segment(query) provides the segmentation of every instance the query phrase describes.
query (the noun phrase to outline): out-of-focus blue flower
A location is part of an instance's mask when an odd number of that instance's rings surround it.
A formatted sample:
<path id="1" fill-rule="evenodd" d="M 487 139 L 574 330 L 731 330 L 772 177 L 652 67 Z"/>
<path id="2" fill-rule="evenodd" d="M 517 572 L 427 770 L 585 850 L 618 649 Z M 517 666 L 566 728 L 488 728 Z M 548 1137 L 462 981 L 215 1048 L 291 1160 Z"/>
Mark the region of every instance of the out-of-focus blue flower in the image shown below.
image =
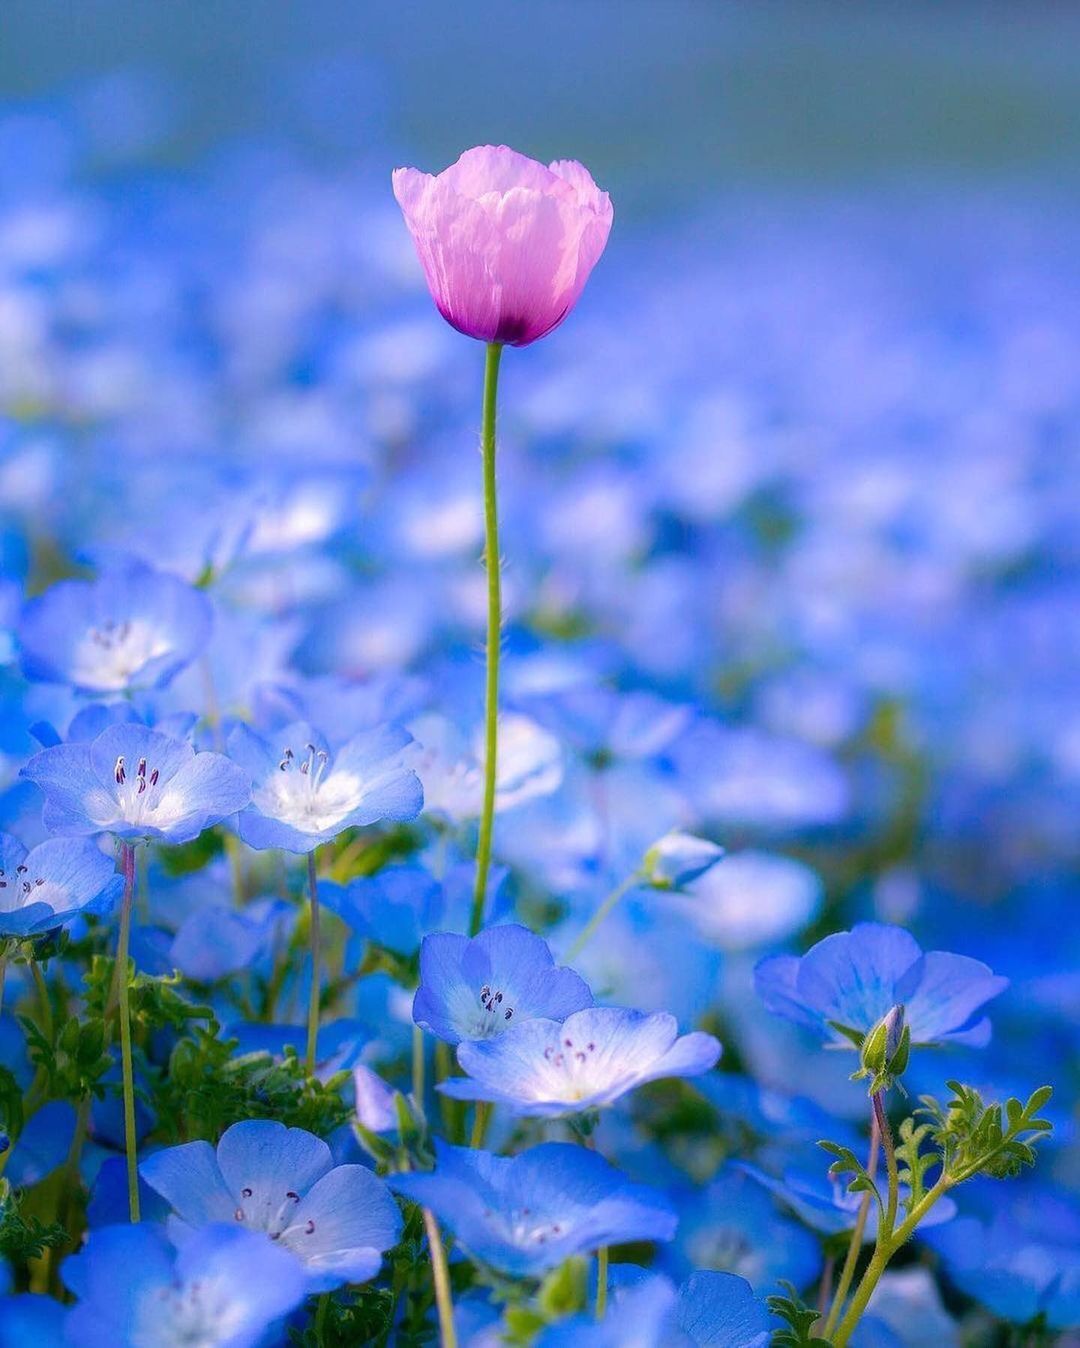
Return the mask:
<path id="1" fill-rule="evenodd" d="M 64 1320 L 67 1314 L 66 1308 L 53 1298 L 45 1295 L 24 1294 L 0 1297 L 0 1348 L 26 1348 L 30 1345 L 38 1345 L 43 1348 L 63 1343 Z"/>
<path id="2" fill-rule="evenodd" d="M 210 826 L 244 808 L 251 796 L 247 775 L 226 757 L 210 752 L 197 753 L 191 745 L 132 722 L 109 726 L 90 743 L 62 744 L 43 750 L 31 759 L 21 774 L 39 786 L 45 796 L 44 823 L 53 832 L 78 835 L 108 833 L 127 839 L 149 838 L 172 843 L 189 842 Z"/>
<path id="3" fill-rule="evenodd" d="M 76 1348 L 151 1348 L 177 1348 L 196 1343 L 205 1348 L 249 1348 L 281 1341 L 270 1332 L 310 1291 L 300 1266 L 289 1254 L 231 1221 L 203 1227 L 174 1249 L 161 1228 L 147 1224 L 107 1226 L 92 1232 L 84 1250 L 63 1263 L 62 1279 L 78 1299 L 65 1324 L 65 1342 Z"/>
<path id="4" fill-rule="evenodd" d="M 108 1155 L 102 1162 L 92 1183 L 86 1214 L 87 1223 L 91 1228 L 123 1224 L 129 1220 L 130 1214 L 127 1181 L 126 1158 L 121 1155 Z M 170 1212 L 170 1205 L 139 1176 L 138 1180 L 141 1220 L 145 1222 L 165 1222 Z"/>
<path id="5" fill-rule="evenodd" d="M 678 1290 L 667 1278 L 653 1273 L 613 1286 L 609 1309 L 601 1322 L 579 1315 L 545 1330 L 538 1341 L 538 1348 L 766 1348 L 775 1323 L 763 1301 L 758 1300 L 748 1282 L 732 1273 L 704 1271 L 693 1274 Z"/>
<path id="6" fill-rule="evenodd" d="M 78 915 L 91 913 L 98 915 L 108 912 L 122 892 L 123 880 L 116 872 L 115 863 L 90 840 L 62 838 L 47 840 L 28 852 L 16 838 L 0 832 L 0 936 L 21 937 L 65 924 Z"/>
<path id="7" fill-rule="evenodd" d="M 5 1170 L 6 1178 L 14 1185 L 21 1187 L 32 1187 L 56 1170 L 67 1158 L 75 1132 L 76 1116 L 74 1108 L 67 1102 L 54 1100 L 46 1103 L 28 1118 L 13 1148 Z"/>
<path id="8" fill-rule="evenodd" d="M 691 886 L 679 909 L 711 943 L 728 952 L 757 948 L 783 941 L 810 923 L 816 915 L 824 897 L 820 878 L 806 864 L 780 855 L 758 851 L 730 853 L 723 865 L 709 872 Z"/>
<path id="9" fill-rule="evenodd" d="M 985 1045 L 991 1036 L 990 1021 L 977 1013 L 1008 986 L 1008 979 L 995 975 L 985 964 L 965 956 L 935 950 L 924 954 L 914 938 L 901 928 L 869 923 L 823 938 L 802 958 L 784 955 L 767 958 L 757 965 L 754 983 L 768 1009 L 817 1031 L 829 1042 L 852 1048 L 852 1042 L 836 1026 L 864 1035 L 894 1007 L 902 1004 L 913 1044 L 958 1043 Z"/>
<path id="10" fill-rule="evenodd" d="M 395 1176 L 390 1182 L 395 1191 L 434 1211 L 473 1256 L 508 1274 L 538 1275 L 571 1257 L 611 1244 L 642 1240 L 669 1240 L 675 1234 L 676 1216 L 665 1199 L 655 1191 L 633 1184 L 595 1152 L 566 1143 L 545 1143 L 512 1157 L 436 1143 L 436 1170 Z"/>
<path id="11" fill-rule="evenodd" d="M 414 1022 L 447 1043 L 493 1038 L 529 1019 L 540 1017 L 557 1022 L 592 1004 L 592 995 L 583 979 L 570 968 L 556 967 L 546 941 L 516 923 L 490 927 L 472 939 L 444 931 L 424 937 L 420 952 L 420 980 L 413 1005 Z"/>
<path id="12" fill-rule="evenodd" d="M 207 595 L 178 578 L 131 559 L 109 568 L 95 581 L 61 581 L 25 606 L 19 629 L 23 666 L 31 678 L 69 684 L 78 690 L 97 694 L 163 686 L 207 644 L 213 612 Z"/>
<path id="13" fill-rule="evenodd" d="M 645 855 L 643 869 L 646 878 L 652 886 L 662 889 L 680 889 L 698 880 L 715 866 L 724 855 L 724 849 L 709 840 L 678 830 L 673 830 L 666 834 L 648 849 Z"/>
<path id="14" fill-rule="evenodd" d="M 645 1082 L 668 1077 L 696 1076 L 714 1067 L 722 1048 L 714 1036 L 697 1031 L 679 1037 L 676 1019 L 665 1013 L 646 1014 L 618 1008 L 594 1008 L 575 1012 L 562 1023 L 538 1017 L 493 1039 L 461 1042 L 457 1059 L 468 1076 L 442 1082 L 438 1089 L 458 1099 L 484 1100 L 508 1106 L 515 1114 L 554 1117 L 606 1106 Z"/>
<path id="15" fill-rule="evenodd" d="M 200 981 L 213 981 L 252 967 L 273 947 L 295 915 L 295 907 L 281 899 L 263 898 L 247 904 L 239 911 L 222 902 L 209 902 L 191 912 L 180 925 L 170 946 L 169 955 L 171 961 L 185 976 Z"/>
<path id="16" fill-rule="evenodd" d="M 999 1186 L 983 1180 L 981 1190 L 974 1185 L 970 1209 L 948 1225 L 927 1234 L 927 1242 L 940 1256 L 950 1281 L 1004 1319 L 1023 1324 L 1043 1314 L 1050 1330 L 1080 1329 L 1080 1205 L 1073 1195 L 1049 1189 L 1040 1184 L 1025 1184 L 1019 1193 L 1000 1195 Z"/>
<path id="17" fill-rule="evenodd" d="M 398 1126 L 398 1116 L 394 1101 L 394 1093 L 379 1074 L 362 1064 L 358 1064 L 353 1070 L 353 1079 L 357 1120 L 362 1127 L 373 1133 L 393 1132 Z"/>
<path id="18" fill-rule="evenodd" d="M 829 1177 L 824 1168 L 816 1170 L 804 1164 L 786 1170 L 782 1178 L 776 1178 L 750 1163 L 740 1162 L 738 1168 L 775 1195 L 808 1225 L 826 1235 L 831 1235 L 849 1231 L 854 1227 L 862 1199 L 862 1194 L 847 1192 L 847 1179 Z M 938 1200 L 920 1224 L 920 1230 L 951 1221 L 957 1210 L 952 1198 L 945 1197 Z M 876 1205 L 871 1205 L 864 1233 L 864 1241 L 871 1241 L 876 1235 L 878 1211 Z M 906 1198 L 909 1190 L 904 1186 L 900 1186 L 902 1200 Z"/>
<path id="19" fill-rule="evenodd" d="M 677 1270 L 712 1269 L 734 1273 L 746 1279 L 760 1296 L 772 1291 L 783 1278 L 799 1288 L 808 1287 L 820 1271 L 822 1258 L 819 1240 L 802 1226 L 780 1213 L 771 1198 L 736 1166 L 726 1166 L 705 1189 L 689 1191 L 679 1197 L 679 1232 L 670 1254 L 680 1256 Z"/>
<path id="20" fill-rule="evenodd" d="M 222 1136 L 216 1149 L 201 1140 L 158 1151 L 140 1164 L 140 1173 L 149 1185 L 169 1201 L 180 1223 L 189 1229 L 227 1220 L 266 1234 L 274 1242 L 294 1255 L 304 1267 L 309 1291 L 327 1290 L 346 1282 L 365 1282 L 379 1272 L 384 1252 L 396 1243 L 401 1229 L 400 1215 L 384 1183 L 365 1167 L 357 1165 L 334 1166 L 329 1146 L 313 1134 L 269 1120 L 251 1120 L 233 1124 Z"/>
<path id="21" fill-rule="evenodd" d="M 420 781 L 406 761 L 405 749 L 413 742 L 407 732 L 391 725 L 360 733 L 332 752 L 325 738 L 305 723 L 295 723 L 282 729 L 271 742 L 245 725 L 237 725 L 228 738 L 229 755 L 251 776 L 252 802 L 241 812 L 237 825 L 241 839 L 256 849 L 275 848 L 305 854 L 350 827 L 369 825 L 380 820 L 405 821 L 417 816 L 424 804 Z"/>
<path id="22" fill-rule="evenodd" d="M 942 1304 L 941 1295 L 931 1270 L 924 1266 L 917 1265 L 886 1272 L 872 1295 L 865 1316 L 852 1340 L 856 1348 L 863 1348 L 862 1328 L 874 1325 L 891 1332 L 890 1347 L 893 1342 L 900 1348 L 960 1348 L 960 1330 Z"/>

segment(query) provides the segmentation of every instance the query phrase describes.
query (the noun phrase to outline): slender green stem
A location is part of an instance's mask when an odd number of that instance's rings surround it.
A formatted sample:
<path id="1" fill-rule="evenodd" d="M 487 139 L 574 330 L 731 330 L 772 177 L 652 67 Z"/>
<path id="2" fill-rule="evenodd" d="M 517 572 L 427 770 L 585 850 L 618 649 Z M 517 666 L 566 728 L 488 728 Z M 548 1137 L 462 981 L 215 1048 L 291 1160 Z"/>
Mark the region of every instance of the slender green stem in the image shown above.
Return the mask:
<path id="1" fill-rule="evenodd" d="M 874 1116 L 880 1136 L 885 1157 L 888 1180 L 888 1191 L 883 1221 L 879 1228 L 879 1241 L 883 1230 L 885 1240 L 890 1239 L 893 1233 L 899 1200 L 899 1186 L 897 1165 L 891 1129 L 884 1111 L 884 1092 L 877 1092 L 873 1097 Z"/>
<path id="2" fill-rule="evenodd" d="M 609 1251 L 607 1246 L 601 1246 L 597 1252 L 597 1282 L 595 1308 L 595 1315 L 597 1320 L 603 1319 L 606 1312 L 608 1292 L 608 1275 Z"/>
<path id="3" fill-rule="evenodd" d="M 118 1001 L 120 1022 L 125 1143 L 130 1221 L 140 1221 L 140 1209 L 138 1185 L 137 1150 L 129 993 L 130 978 L 128 965 L 132 908 L 135 883 L 135 854 L 133 846 L 126 841 L 121 843 L 121 856 L 124 885 L 117 956 L 118 978 Z"/>
<path id="4" fill-rule="evenodd" d="M 446 1255 L 436 1219 L 430 1209 L 422 1208 L 422 1216 L 428 1242 L 432 1266 L 436 1305 L 440 1331 L 441 1348 L 457 1348 L 457 1337 L 454 1321 L 452 1296 Z"/>
<path id="5" fill-rule="evenodd" d="M 51 1043 L 53 1039 L 53 1033 L 54 1027 L 51 1000 L 48 986 L 40 966 L 37 961 L 30 961 L 30 967 L 37 995 L 41 1023 L 40 1027 L 46 1039 Z"/>
<path id="6" fill-rule="evenodd" d="M 331 1297 L 329 1292 L 322 1294 L 318 1299 L 314 1327 L 318 1343 L 320 1347 L 324 1344 L 325 1330 L 325 1325 L 329 1309 Z"/>
<path id="7" fill-rule="evenodd" d="M 470 934 L 475 935 L 482 926 L 491 856 L 497 767 L 497 741 L 499 666 L 501 635 L 501 559 L 499 547 L 496 484 L 496 415 L 498 375 L 502 346 L 497 343 L 488 343 L 486 350 L 481 437 L 483 468 L 485 535 L 484 555 L 488 585 L 488 608 L 486 654 L 484 791 L 479 830 L 476 879 L 470 922 Z"/>
<path id="8" fill-rule="evenodd" d="M 566 955 L 567 960 L 576 957 L 595 933 L 598 928 L 622 899 L 642 881 L 641 871 L 635 871 L 611 891 L 603 900 L 592 917 L 571 945 Z"/>
<path id="9" fill-rule="evenodd" d="M 484 1101 L 478 1101 L 476 1106 L 471 1137 L 469 1145 L 473 1149 L 481 1148 L 484 1144 L 492 1113 L 492 1106 L 490 1102 Z"/>
<path id="10" fill-rule="evenodd" d="M 6 956 L 0 956 L 0 1010 L 2 1010 L 7 966 L 7 960 Z"/>
<path id="11" fill-rule="evenodd" d="M 306 1052 L 306 1070 L 309 1077 L 314 1075 L 317 1058 L 317 1043 L 320 1014 L 320 914 L 315 849 L 307 854 L 310 904 L 310 928 L 311 978 L 309 998 Z"/>
<path id="12" fill-rule="evenodd" d="M 424 1034 L 419 1026 L 414 1025 L 412 1033 L 412 1049 L 411 1072 L 412 1095 L 417 1106 L 423 1109 L 426 1077 L 426 1063 Z"/>
<path id="13" fill-rule="evenodd" d="M 822 1337 L 829 1339 L 837 1323 L 850 1288 L 862 1249 L 863 1237 L 873 1195 L 866 1191 L 861 1200 L 850 1242 L 828 1315 L 821 1331 Z M 872 1181 L 876 1172 L 880 1139 L 876 1110 L 872 1117 L 867 1171 Z"/>

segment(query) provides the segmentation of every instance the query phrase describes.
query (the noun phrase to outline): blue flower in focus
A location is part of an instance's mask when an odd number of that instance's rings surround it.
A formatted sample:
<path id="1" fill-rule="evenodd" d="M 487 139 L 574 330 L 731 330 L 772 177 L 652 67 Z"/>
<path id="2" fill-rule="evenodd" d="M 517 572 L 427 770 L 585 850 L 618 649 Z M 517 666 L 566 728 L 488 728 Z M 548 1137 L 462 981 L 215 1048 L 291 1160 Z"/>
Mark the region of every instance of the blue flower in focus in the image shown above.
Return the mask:
<path id="1" fill-rule="evenodd" d="M 88 839 L 57 838 L 47 840 L 28 852 L 18 840 L 6 833 L 0 833 L 0 937 L 23 937 L 62 925 L 81 914 L 102 914 L 109 910 L 123 891 L 123 879 L 116 871 L 114 861 Z"/>
<path id="2" fill-rule="evenodd" d="M 80 1301 L 68 1314 L 64 1340 L 75 1348 L 178 1348 L 195 1344 L 202 1348 L 250 1348 L 283 1341 L 279 1334 L 268 1337 L 276 1324 L 299 1304 L 309 1289 L 300 1266 L 286 1252 L 230 1221 L 228 1225 L 214 1224 L 194 1233 L 174 1249 L 162 1229 L 148 1224 L 109 1226 L 93 1231 L 84 1249 L 62 1265 L 63 1280 Z"/>
<path id="3" fill-rule="evenodd" d="M 670 1240 L 676 1231 L 676 1216 L 665 1199 L 650 1189 L 632 1183 L 595 1152 L 567 1143 L 545 1143 L 512 1157 L 436 1143 L 436 1170 L 395 1176 L 390 1182 L 395 1191 L 435 1212 L 473 1256 L 510 1275 L 538 1275 L 570 1258 L 611 1244 L 642 1240 Z"/>
<path id="4" fill-rule="evenodd" d="M 52 832 L 80 835 L 107 833 L 126 839 L 148 838 L 173 843 L 190 842 L 206 828 L 243 809 L 250 799 L 250 785 L 244 772 L 224 756 L 209 752 L 197 753 L 191 745 L 133 722 L 109 726 L 91 742 L 61 744 L 40 751 L 21 772 L 45 793 L 44 823 Z"/>
<path id="5" fill-rule="evenodd" d="M 30 678 L 68 684 L 81 692 L 115 693 L 162 686 L 201 652 L 210 635 L 213 607 L 205 594 L 176 577 L 131 559 L 104 572 L 96 581 L 63 580 L 25 605 L 19 629 L 23 668 Z"/>
<path id="6" fill-rule="evenodd" d="M 447 1043 L 493 1038 L 536 1016 L 559 1022 L 576 1011 L 592 1005 L 592 995 L 585 981 L 570 968 L 556 967 L 546 941 L 519 924 L 507 924 L 488 928 L 473 939 L 443 931 L 424 937 L 420 952 L 420 980 L 413 1004 L 414 1022 Z"/>
<path id="7" fill-rule="evenodd" d="M 665 1013 L 648 1014 L 620 1008 L 590 1008 L 573 1013 L 562 1023 L 542 1018 L 533 1019 L 493 1039 L 461 1042 L 457 1061 L 469 1076 L 441 1082 L 438 1089 L 453 1098 L 500 1103 L 519 1115 L 555 1117 L 607 1106 L 629 1091 L 646 1082 L 662 1078 L 695 1076 L 712 1068 L 720 1057 L 721 1046 L 713 1036 L 699 1031 L 679 1036 L 676 1018 Z"/>
<path id="8" fill-rule="evenodd" d="M 545 1330 L 538 1342 L 538 1348 L 666 1348 L 766 1348 L 776 1322 L 745 1280 L 732 1273 L 704 1271 L 695 1273 L 678 1289 L 663 1275 L 650 1274 L 616 1282 L 607 1313 L 602 1321 L 577 1315 Z M 613 1282 L 619 1271 L 613 1270 Z"/>
<path id="9" fill-rule="evenodd" d="M 238 725 L 228 737 L 229 755 L 251 776 L 252 800 L 238 820 L 238 831 L 244 842 L 257 849 L 278 848 L 295 853 L 308 853 L 350 827 L 369 825 L 380 820 L 403 821 L 414 819 L 423 807 L 423 789 L 403 753 L 413 741 L 406 731 L 392 725 L 361 732 L 332 752 L 325 738 L 305 723 L 295 723 L 279 731 L 273 741 L 262 737 L 245 725 Z"/>
<path id="10" fill-rule="evenodd" d="M 215 1149 L 202 1140 L 158 1151 L 139 1165 L 142 1178 L 170 1203 L 180 1223 L 191 1229 L 226 1221 L 266 1234 L 276 1246 L 289 1251 L 305 1268 L 307 1291 L 326 1291 L 346 1282 L 365 1282 L 379 1272 L 384 1252 L 397 1242 L 401 1228 L 400 1214 L 383 1181 L 362 1165 L 334 1166 L 329 1146 L 313 1134 L 269 1120 L 247 1120 L 228 1127 Z"/>
<path id="11" fill-rule="evenodd" d="M 913 937 L 900 927 L 866 923 L 822 939 L 803 957 L 780 955 L 761 960 L 755 971 L 755 988 L 769 1010 L 814 1030 L 831 1043 L 851 1048 L 850 1034 L 864 1035 L 897 1005 L 902 1005 L 913 1044 L 959 1043 L 980 1046 L 990 1041 L 990 1021 L 978 1013 L 986 1002 L 1002 993 L 1009 980 L 994 974 L 985 964 L 969 957 L 939 951 L 923 952 Z"/>

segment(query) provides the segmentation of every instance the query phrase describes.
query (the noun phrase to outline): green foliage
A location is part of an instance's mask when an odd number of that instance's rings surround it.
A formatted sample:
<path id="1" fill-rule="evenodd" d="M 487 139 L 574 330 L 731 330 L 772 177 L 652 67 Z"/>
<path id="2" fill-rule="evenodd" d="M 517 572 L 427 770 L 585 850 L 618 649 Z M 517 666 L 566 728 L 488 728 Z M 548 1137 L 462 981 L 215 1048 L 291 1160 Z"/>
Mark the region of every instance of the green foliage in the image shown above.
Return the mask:
<path id="1" fill-rule="evenodd" d="M 69 1237 L 61 1223 L 43 1223 L 35 1216 L 24 1216 L 19 1210 L 15 1195 L 8 1181 L 0 1179 L 0 1257 L 18 1266 L 40 1256 L 46 1248 L 55 1248 L 64 1245 Z"/>
<path id="2" fill-rule="evenodd" d="M 1053 1129 L 1050 1121 L 1038 1117 L 1038 1112 L 1052 1097 L 1052 1087 L 1044 1086 L 1034 1091 L 1025 1105 L 1017 1098 L 1009 1098 L 1004 1104 L 984 1104 L 978 1091 L 954 1081 L 948 1081 L 952 1097 L 944 1107 L 932 1097 L 922 1097 L 919 1113 L 929 1118 L 934 1142 L 941 1150 L 945 1174 L 951 1183 L 958 1183 L 980 1173 L 995 1178 L 1013 1177 L 1035 1162 L 1034 1143 Z"/>
<path id="3" fill-rule="evenodd" d="M 48 1098 L 78 1101 L 91 1094 L 102 1094 L 101 1079 L 113 1065 L 108 1049 L 108 1037 L 106 1023 L 100 1018 L 82 1020 L 72 1017 L 64 1021 L 54 1039 L 46 1037 L 34 1022 L 25 1017 L 20 1017 L 20 1022 L 26 1034 L 28 1052 L 33 1064 L 45 1074 Z"/>
<path id="4" fill-rule="evenodd" d="M 923 1145 L 933 1134 L 933 1125 L 929 1123 L 918 1124 L 914 1118 L 908 1117 L 901 1123 L 895 1149 L 899 1184 L 908 1186 L 909 1190 L 905 1207 L 910 1213 L 924 1197 L 928 1188 L 927 1173 L 941 1164 L 940 1154 L 932 1149 L 924 1150 Z"/>
<path id="5" fill-rule="evenodd" d="M 772 1295 L 767 1298 L 767 1305 L 772 1314 L 785 1321 L 786 1328 L 774 1329 L 771 1342 L 773 1348 L 831 1348 L 830 1340 L 814 1335 L 813 1330 L 821 1317 L 816 1309 L 806 1306 L 800 1299 L 795 1288 L 789 1282 L 781 1282 L 780 1286 L 785 1289 L 786 1295 Z"/>
<path id="6" fill-rule="evenodd" d="M 269 1118 L 325 1136 L 349 1120 L 351 1113 L 340 1092 L 347 1073 L 339 1073 L 326 1082 L 306 1077 L 304 1065 L 291 1048 L 279 1062 L 264 1051 L 233 1057 L 238 1041 L 219 1038 L 219 1028 L 214 1021 L 208 1028 L 198 1027 L 175 1043 L 165 1068 L 145 1066 L 150 1104 L 158 1116 L 160 1140 L 170 1142 L 203 1139 L 215 1142 L 232 1123 L 251 1118 Z"/>
<path id="7" fill-rule="evenodd" d="M 818 1141 L 818 1146 L 835 1158 L 828 1172 L 830 1176 L 837 1178 L 850 1173 L 853 1176 L 846 1189 L 850 1193 L 870 1192 L 878 1203 L 879 1207 L 883 1207 L 881 1196 L 875 1183 L 864 1166 L 851 1149 L 829 1141 Z"/>

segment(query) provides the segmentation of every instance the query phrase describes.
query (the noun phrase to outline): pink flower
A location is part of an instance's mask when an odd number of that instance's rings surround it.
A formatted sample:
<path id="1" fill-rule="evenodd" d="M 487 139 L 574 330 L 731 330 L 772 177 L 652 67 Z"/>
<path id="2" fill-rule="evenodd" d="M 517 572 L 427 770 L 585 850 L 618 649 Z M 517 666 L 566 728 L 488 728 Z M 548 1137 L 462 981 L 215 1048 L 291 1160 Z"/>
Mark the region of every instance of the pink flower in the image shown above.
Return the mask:
<path id="1" fill-rule="evenodd" d="M 575 304 L 607 241 L 614 213 L 608 195 L 599 190 L 586 169 L 576 161 L 556 161 L 547 167 L 504 146 L 481 146 L 466 151 L 456 163 L 435 177 L 407 167 L 393 172 L 393 188 L 416 246 L 433 299 L 447 322 L 466 335 L 485 341 L 523 347 L 548 333 L 563 320 Z"/>

